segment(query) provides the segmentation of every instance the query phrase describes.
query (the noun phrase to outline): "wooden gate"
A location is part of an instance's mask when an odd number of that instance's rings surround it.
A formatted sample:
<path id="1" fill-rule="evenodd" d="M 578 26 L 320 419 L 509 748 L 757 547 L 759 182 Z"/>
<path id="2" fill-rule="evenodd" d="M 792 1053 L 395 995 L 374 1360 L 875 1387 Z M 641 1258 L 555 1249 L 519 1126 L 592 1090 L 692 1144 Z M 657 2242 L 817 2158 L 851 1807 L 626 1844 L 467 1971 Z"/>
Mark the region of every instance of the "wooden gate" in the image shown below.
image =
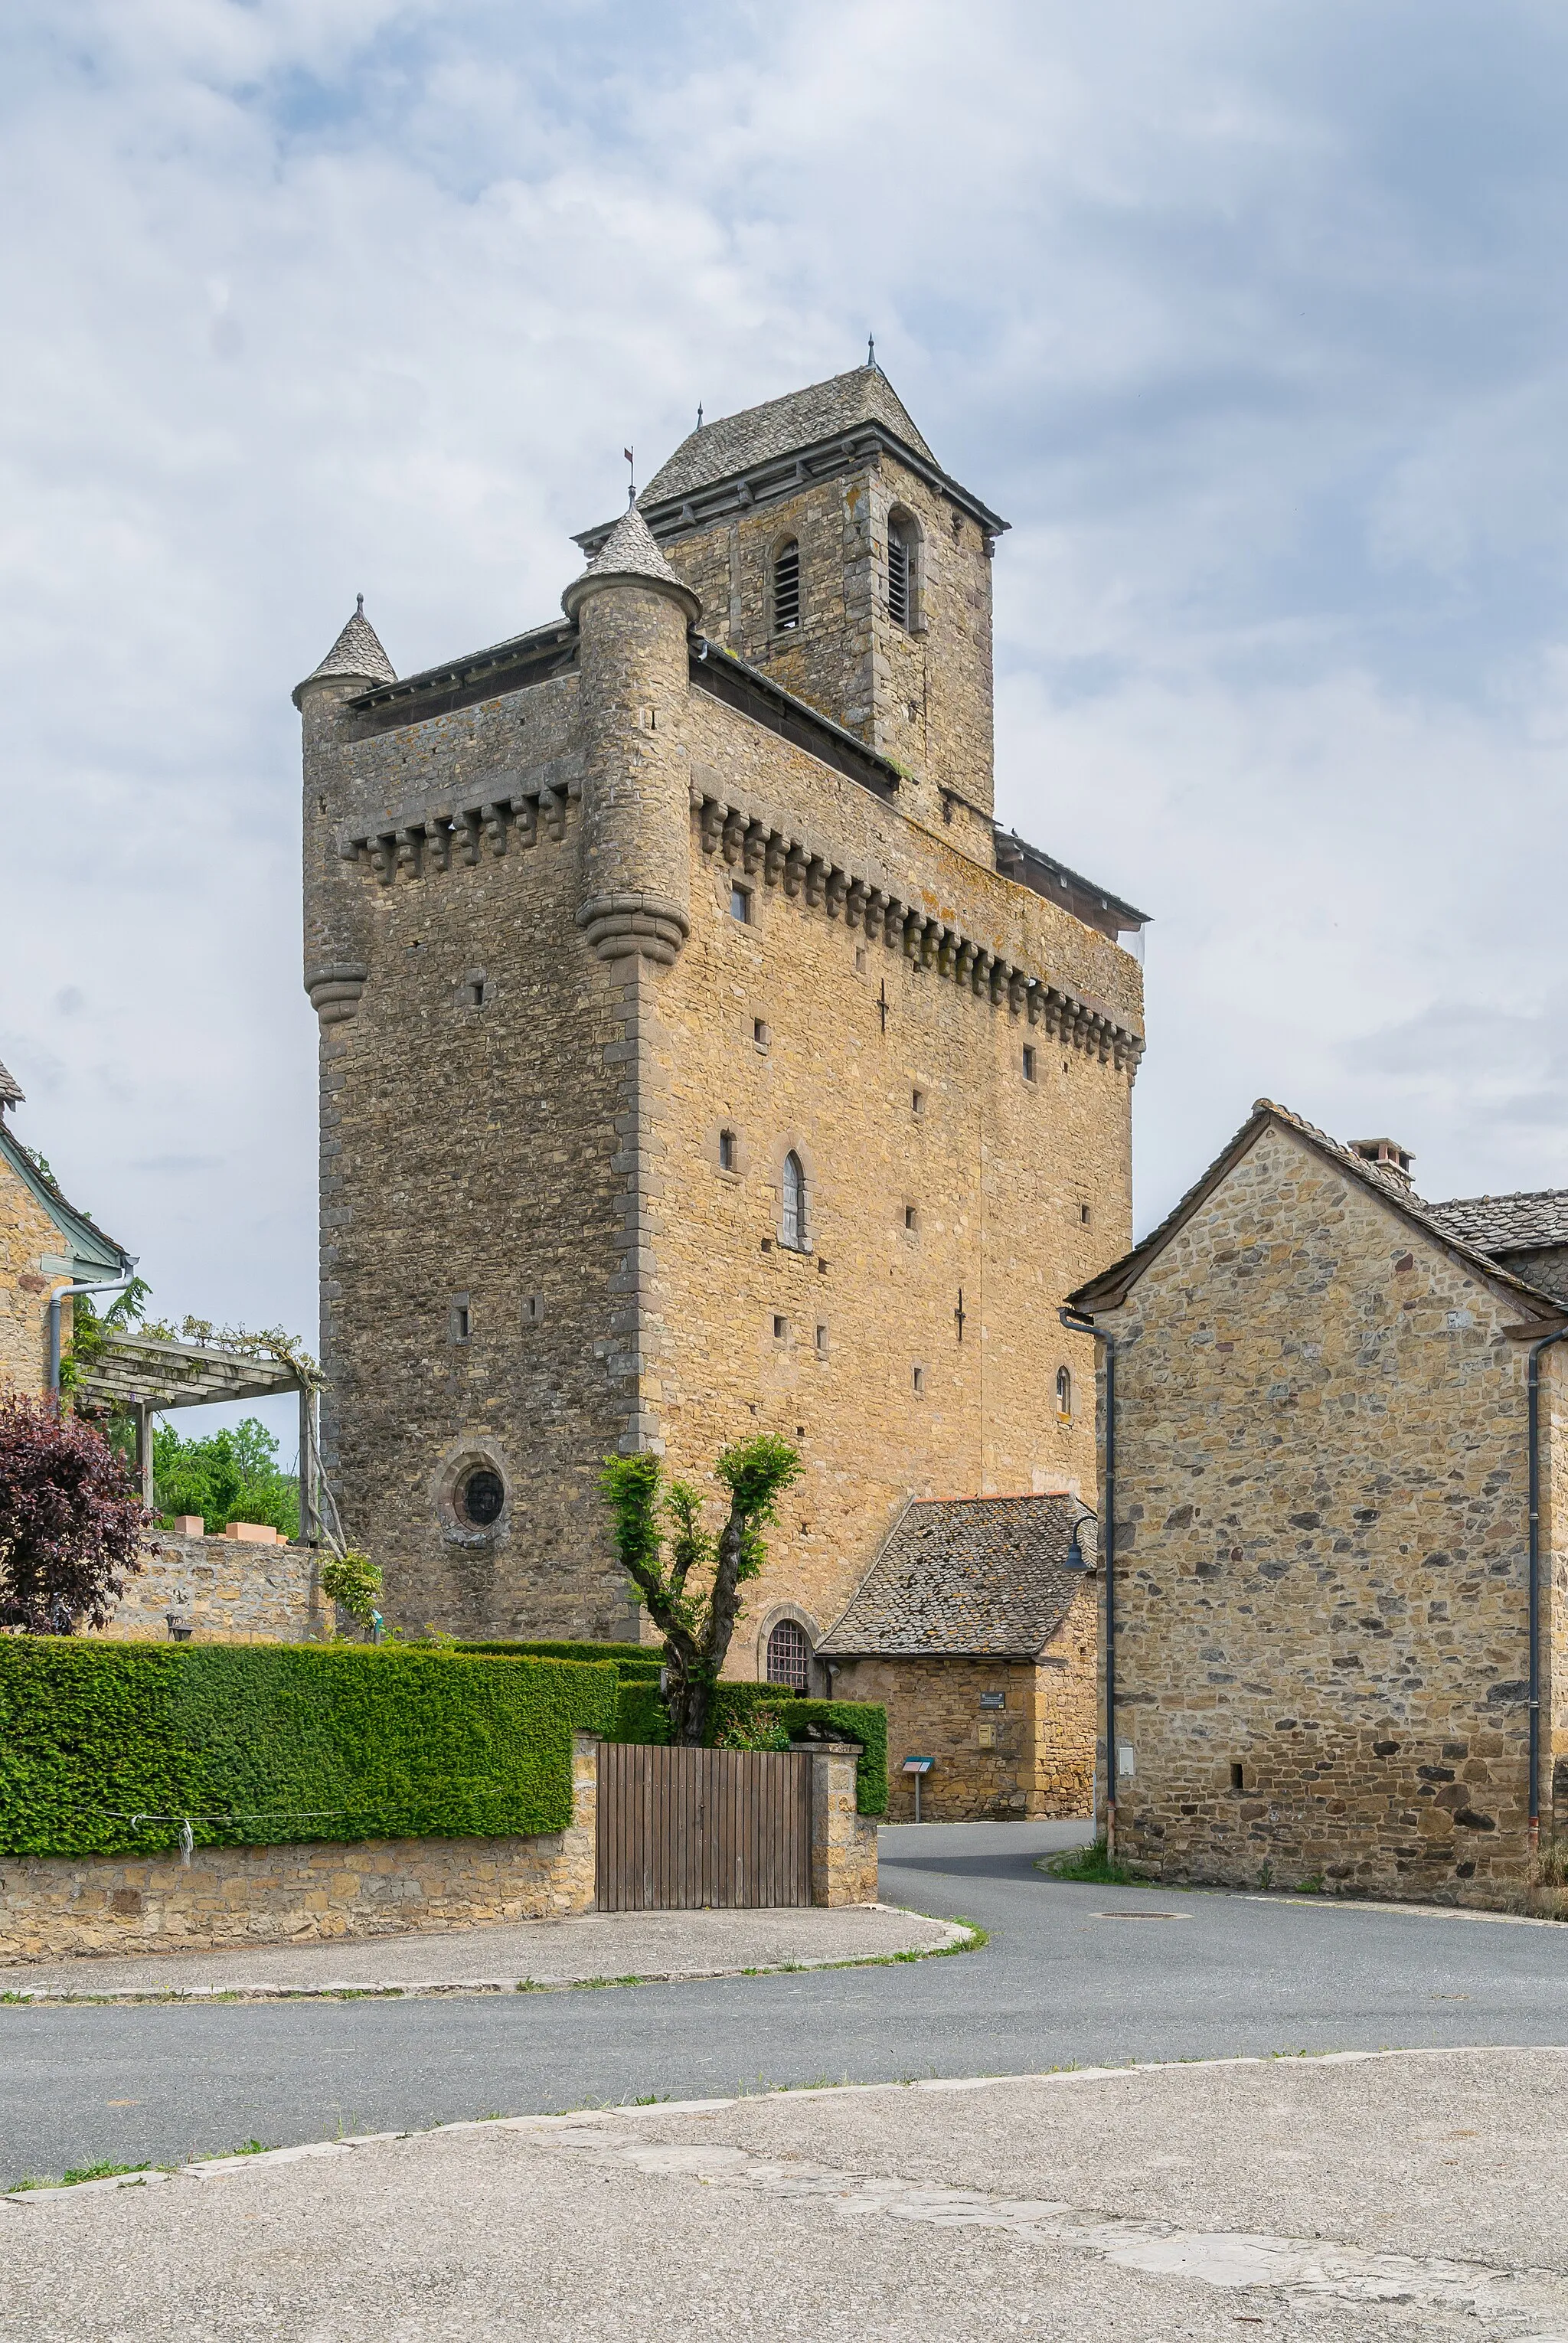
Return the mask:
<path id="1" fill-rule="evenodd" d="M 598 1755 L 597 1896 L 599 1911 L 689 1909 L 808 1906 L 810 1902 L 810 1755 L 599 1743 Z"/>

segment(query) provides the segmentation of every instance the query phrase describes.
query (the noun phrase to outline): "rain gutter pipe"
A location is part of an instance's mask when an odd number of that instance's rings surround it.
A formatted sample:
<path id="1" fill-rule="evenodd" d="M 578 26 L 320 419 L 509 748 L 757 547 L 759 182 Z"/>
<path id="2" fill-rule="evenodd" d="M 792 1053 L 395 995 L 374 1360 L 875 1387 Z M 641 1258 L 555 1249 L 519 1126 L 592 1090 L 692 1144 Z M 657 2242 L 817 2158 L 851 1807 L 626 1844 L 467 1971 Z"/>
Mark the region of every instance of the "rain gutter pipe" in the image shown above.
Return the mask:
<path id="1" fill-rule="evenodd" d="M 1567 1324 L 1533 1344 L 1528 1356 L 1527 1377 L 1529 1538 L 1528 1557 L 1529 1666 L 1528 1728 L 1529 1735 L 1528 1849 L 1533 1867 L 1538 1852 L 1540 1819 L 1540 1700 L 1541 1678 L 1540 1594 L 1541 1587 L 1540 1488 L 1540 1353 L 1568 1338 Z"/>
<path id="2" fill-rule="evenodd" d="M 1059 1309 L 1060 1322 L 1069 1331 L 1088 1334 L 1104 1346 L 1105 1429 L 1101 1544 L 1104 1567 L 1105 1662 L 1104 1725 L 1106 1755 L 1105 1800 L 1107 1860 L 1114 1861 L 1117 1752 L 1115 1728 L 1116 1678 L 1115 1541 L 1115 1347 L 1108 1333 L 1082 1314 L 1065 1307 Z"/>
<path id="3" fill-rule="evenodd" d="M 119 1279 L 95 1283 L 67 1284 L 55 1288 L 50 1296 L 48 1314 L 49 1392 L 57 1402 L 60 1390 L 61 1364 L 61 1305 L 64 1299 L 122 1290 L 132 1282 L 134 1272 L 134 1269 Z"/>

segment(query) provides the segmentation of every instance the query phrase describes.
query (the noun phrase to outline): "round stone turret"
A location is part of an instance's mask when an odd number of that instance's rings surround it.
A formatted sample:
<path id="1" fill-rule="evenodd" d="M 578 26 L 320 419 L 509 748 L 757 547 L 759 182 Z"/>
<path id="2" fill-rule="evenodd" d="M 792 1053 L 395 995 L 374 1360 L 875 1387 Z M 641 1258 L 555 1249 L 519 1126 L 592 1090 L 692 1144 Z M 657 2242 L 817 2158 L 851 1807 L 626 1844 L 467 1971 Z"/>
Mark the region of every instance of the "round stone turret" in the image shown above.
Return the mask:
<path id="1" fill-rule="evenodd" d="M 305 987 L 323 1026 L 347 1021 L 355 1014 L 367 975 L 367 906 L 357 875 L 346 868 L 337 845 L 337 830 L 347 811 L 348 740 L 353 736 L 345 704 L 369 687 L 397 681 L 396 672 L 365 614 L 363 594 L 327 656 L 290 695 L 303 718 L 304 781 Z"/>
<path id="2" fill-rule="evenodd" d="M 654 961 L 672 962 L 689 931 L 690 836 L 689 782 L 682 734 L 689 682 L 688 631 L 700 616 L 700 601 L 665 560 L 640 514 L 632 507 L 561 601 L 579 629 L 579 700 L 585 754 L 579 909 L 576 919 L 600 957 L 611 960 L 639 953 Z"/>

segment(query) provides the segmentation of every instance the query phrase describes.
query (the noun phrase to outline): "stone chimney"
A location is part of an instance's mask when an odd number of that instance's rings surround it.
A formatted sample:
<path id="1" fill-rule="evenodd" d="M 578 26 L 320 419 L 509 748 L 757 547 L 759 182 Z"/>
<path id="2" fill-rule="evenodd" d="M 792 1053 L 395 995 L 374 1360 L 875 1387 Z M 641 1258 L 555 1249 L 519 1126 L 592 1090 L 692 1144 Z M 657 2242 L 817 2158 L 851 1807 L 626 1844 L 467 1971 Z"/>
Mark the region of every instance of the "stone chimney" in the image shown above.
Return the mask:
<path id="1" fill-rule="evenodd" d="M 1408 1193 L 1413 1191 L 1412 1174 L 1413 1156 L 1397 1142 L 1386 1136 L 1350 1142 L 1351 1151 L 1394 1181 Z"/>

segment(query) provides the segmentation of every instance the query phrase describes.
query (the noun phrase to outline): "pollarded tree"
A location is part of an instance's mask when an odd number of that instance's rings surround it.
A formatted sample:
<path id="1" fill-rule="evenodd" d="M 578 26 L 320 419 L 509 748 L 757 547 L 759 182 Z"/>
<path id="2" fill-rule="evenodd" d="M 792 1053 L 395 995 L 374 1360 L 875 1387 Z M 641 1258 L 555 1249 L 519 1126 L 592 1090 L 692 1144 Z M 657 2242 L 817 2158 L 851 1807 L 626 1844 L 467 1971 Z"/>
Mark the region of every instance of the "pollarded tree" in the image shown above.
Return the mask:
<path id="1" fill-rule="evenodd" d="M 714 1469 L 730 1497 L 729 1516 L 717 1534 L 702 1525 L 700 1492 L 683 1481 L 663 1487 L 661 1461 L 652 1453 L 607 1459 L 600 1486 L 614 1509 L 617 1555 L 663 1635 L 667 1703 L 676 1742 L 699 1746 L 706 1742 L 711 1701 L 739 1612 L 741 1585 L 759 1574 L 767 1558 L 762 1529 L 774 1521 L 776 1498 L 799 1475 L 799 1452 L 785 1440 L 766 1433 L 721 1451 Z M 666 1523 L 672 1533 L 666 1555 Z"/>
<path id="2" fill-rule="evenodd" d="M 35 1634 L 68 1634 L 106 1624 L 129 1577 L 142 1571 L 145 1537 L 154 1517 L 141 1503 L 127 1469 L 94 1427 L 52 1403 L 14 1393 L 0 1400 L 0 1624 Z"/>

